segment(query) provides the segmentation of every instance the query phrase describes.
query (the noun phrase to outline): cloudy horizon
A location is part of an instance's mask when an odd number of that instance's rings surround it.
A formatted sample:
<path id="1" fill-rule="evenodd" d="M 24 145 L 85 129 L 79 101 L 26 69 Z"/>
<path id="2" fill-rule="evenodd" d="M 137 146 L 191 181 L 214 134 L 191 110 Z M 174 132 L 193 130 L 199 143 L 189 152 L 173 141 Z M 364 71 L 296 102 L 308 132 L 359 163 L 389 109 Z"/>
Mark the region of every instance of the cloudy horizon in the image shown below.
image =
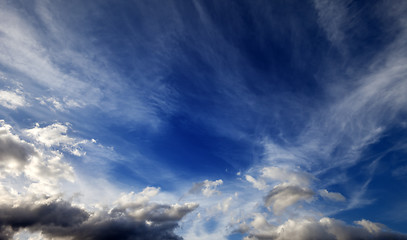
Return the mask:
<path id="1" fill-rule="evenodd" d="M 320 0 L 294 1 L 109 1 L 12 1 L 0 0 L 0 240 L 95 239 L 192 239 L 240 240 L 285 239 L 407 239 L 407 38 L 407 3 L 399 0 L 385 1 Z"/>

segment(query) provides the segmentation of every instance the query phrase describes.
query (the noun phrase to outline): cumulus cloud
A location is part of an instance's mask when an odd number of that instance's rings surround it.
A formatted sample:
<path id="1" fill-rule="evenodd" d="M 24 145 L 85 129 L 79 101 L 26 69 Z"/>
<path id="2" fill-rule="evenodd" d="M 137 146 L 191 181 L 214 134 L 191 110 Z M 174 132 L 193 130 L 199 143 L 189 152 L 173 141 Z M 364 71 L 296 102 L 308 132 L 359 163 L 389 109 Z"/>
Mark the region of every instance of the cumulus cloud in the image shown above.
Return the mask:
<path id="1" fill-rule="evenodd" d="M 311 189 L 307 188 L 303 188 L 298 186 L 284 185 L 277 185 L 274 189 L 269 192 L 265 198 L 265 205 L 268 207 L 272 206 L 273 212 L 278 215 L 285 209 L 301 200 L 307 200 L 311 199 L 314 195 L 314 193 Z"/>
<path id="2" fill-rule="evenodd" d="M 7 108 L 15 110 L 16 109 L 19 107 L 22 107 L 27 105 L 28 104 L 26 101 L 24 96 L 20 90 L 10 91 L 0 90 L 0 105 Z"/>
<path id="3" fill-rule="evenodd" d="M 25 165 L 28 164 L 31 157 L 35 152 L 34 147 L 28 143 L 22 140 L 16 135 L 11 132 L 12 127 L 4 122 L 4 120 L 0 120 L 0 169 L 6 173 L 11 173 L 15 175 L 19 175 L 23 169 Z M 4 175 L 0 172 L 0 176 Z"/>
<path id="4" fill-rule="evenodd" d="M 85 204 L 75 205 L 64 199 L 60 187 L 61 180 L 75 181 L 75 172 L 70 164 L 64 161 L 63 154 L 58 151 L 50 149 L 50 147 L 74 143 L 75 139 L 66 135 L 66 126 L 57 124 L 42 128 L 38 126 L 32 131 L 27 131 L 36 140 L 33 144 L 22 141 L 18 135 L 14 134 L 11 126 L 2 121 L 0 121 L 0 166 L 3 174 L 8 168 L 16 171 L 16 175 L 21 175 L 22 182 L 14 184 L 15 180 L 10 178 L 10 174 L 3 177 L 8 181 L 0 182 L 0 239 L 9 240 L 16 236 L 21 236 L 34 233 L 47 239 L 90 239 L 182 239 L 173 232 L 178 226 L 178 222 L 186 215 L 198 207 L 198 203 L 170 204 L 152 202 L 151 199 L 159 193 L 160 188 L 148 187 L 138 193 L 131 192 L 123 195 L 111 205 L 94 208 Z M 212 182 L 205 180 L 202 192 L 207 195 L 213 194 L 217 185 L 222 184 L 221 180 Z M 38 143 L 44 145 L 42 148 L 37 147 Z"/>
<path id="5" fill-rule="evenodd" d="M 196 194 L 201 192 L 204 196 L 209 197 L 213 195 L 214 194 L 220 194 L 220 190 L 219 192 L 217 189 L 218 186 L 223 184 L 223 182 L 221 179 L 213 181 L 207 180 L 206 180 L 202 182 L 196 183 L 193 186 L 188 192 L 188 193 L 192 194 Z"/>
<path id="6" fill-rule="evenodd" d="M 346 199 L 341 193 L 333 192 L 329 192 L 325 189 L 322 189 L 317 192 L 323 197 L 323 198 L 335 201 L 345 201 Z"/>
<path id="7" fill-rule="evenodd" d="M 31 192 L 49 194 L 59 192 L 56 190 L 59 180 L 63 179 L 72 182 L 74 181 L 74 172 L 72 166 L 68 163 L 63 161 L 63 156 L 59 151 L 46 150 L 38 148 L 33 144 L 22 140 L 17 134 L 13 133 L 13 129 L 11 125 L 5 123 L 4 120 L 0 120 L 0 177 L 6 178 L 8 176 L 22 176 L 31 183 L 24 189 Z"/>
<path id="8" fill-rule="evenodd" d="M 85 143 L 88 141 L 84 140 L 80 141 L 67 135 L 68 129 L 69 124 L 55 123 L 41 128 L 38 122 L 34 128 L 25 130 L 25 133 L 39 143 L 43 144 L 47 147 L 54 147 L 52 146 L 62 147 L 63 150 L 67 151 L 72 154 L 77 156 L 81 156 L 85 154 L 83 151 L 81 151 L 80 145 Z"/>
<path id="9" fill-rule="evenodd" d="M 279 226 L 275 226 L 268 223 L 263 219 L 255 218 L 251 225 L 253 228 L 248 236 L 244 240 L 260 240 L 264 239 L 271 240 L 330 240 L 328 239 L 337 240 L 368 239 L 407 239 L 407 236 L 399 233 L 388 231 L 380 224 L 373 224 L 378 227 L 372 232 L 369 227 L 372 222 L 366 220 L 362 220 L 363 222 L 360 227 L 347 224 L 341 221 L 331 218 L 326 218 L 326 217 L 319 220 L 311 219 L 303 219 L 289 220 Z M 358 223 L 362 221 L 357 221 Z"/>

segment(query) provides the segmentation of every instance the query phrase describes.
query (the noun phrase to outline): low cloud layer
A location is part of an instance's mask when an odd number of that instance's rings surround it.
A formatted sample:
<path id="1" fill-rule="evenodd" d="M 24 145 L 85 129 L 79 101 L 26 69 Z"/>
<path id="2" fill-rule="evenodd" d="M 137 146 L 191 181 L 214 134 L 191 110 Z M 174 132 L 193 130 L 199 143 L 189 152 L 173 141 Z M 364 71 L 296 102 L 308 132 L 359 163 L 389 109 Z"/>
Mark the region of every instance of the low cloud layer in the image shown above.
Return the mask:
<path id="1" fill-rule="evenodd" d="M 323 218 L 319 220 L 308 219 L 289 220 L 279 226 L 275 226 L 255 218 L 252 225 L 255 227 L 245 240 L 316 240 L 348 240 L 363 239 L 382 240 L 386 239 L 403 240 L 407 239 L 407 236 L 387 230 L 383 225 L 371 222 L 367 220 L 356 221 L 354 225 L 348 225 L 341 221 L 331 218 Z"/>
<path id="2" fill-rule="evenodd" d="M 183 239 L 174 233 L 174 229 L 178 227 L 178 222 L 186 215 L 198 207 L 197 204 L 191 203 L 170 205 L 153 203 L 136 198 L 124 205 L 120 203 L 112 208 L 91 212 L 65 201 L 59 199 L 37 203 L 28 201 L 18 206 L 6 205 L 0 205 L 0 239 L 3 240 L 13 239 L 14 235 L 21 230 L 28 230 L 31 232 L 39 232 L 44 236 L 50 239 L 61 237 L 65 237 L 76 240 L 123 239 Z"/>
<path id="3" fill-rule="evenodd" d="M 0 185 L 0 240 L 9 240 L 21 232 L 39 233 L 47 239 L 64 238 L 75 240 L 124 239 L 183 239 L 173 232 L 178 227 L 178 223 L 183 217 L 197 208 L 198 204 L 194 203 L 172 204 L 152 202 L 152 198 L 156 197 L 160 193 L 160 188 L 148 187 L 139 193 L 131 192 L 120 196 L 118 200 L 105 206 L 98 204 L 73 204 L 71 200 L 67 200 L 61 188 L 62 184 L 67 181 L 74 185 L 76 180 L 74 168 L 65 159 L 63 154 L 57 149 L 74 149 L 79 141 L 67 135 L 67 126 L 57 123 L 40 128 L 38 125 L 33 129 L 17 131 L 3 121 L 0 121 L 0 166 L 2 181 Z M 216 192 L 215 187 L 223 182 L 221 180 L 216 182 L 207 181 L 201 186 L 203 194 L 210 195 Z M 20 137 L 19 132 L 25 132 L 28 136 L 27 142 Z M 24 189 L 19 189 L 22 185 Z"/>

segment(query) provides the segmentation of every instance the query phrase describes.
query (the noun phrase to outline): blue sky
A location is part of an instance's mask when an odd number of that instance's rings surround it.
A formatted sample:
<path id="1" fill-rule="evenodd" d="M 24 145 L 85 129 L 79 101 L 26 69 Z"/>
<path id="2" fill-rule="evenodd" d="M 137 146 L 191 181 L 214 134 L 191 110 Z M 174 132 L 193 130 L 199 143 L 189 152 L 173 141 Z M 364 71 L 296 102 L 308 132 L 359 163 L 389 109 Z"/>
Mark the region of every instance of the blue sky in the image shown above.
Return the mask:
<path id="1" fill-rule="evenodd" d="M 0 196 L 0 239 L 350 239 L 407 239 L 407 4 L 403 1 L 325 1 L 100 1 L 0 1 Z"/>

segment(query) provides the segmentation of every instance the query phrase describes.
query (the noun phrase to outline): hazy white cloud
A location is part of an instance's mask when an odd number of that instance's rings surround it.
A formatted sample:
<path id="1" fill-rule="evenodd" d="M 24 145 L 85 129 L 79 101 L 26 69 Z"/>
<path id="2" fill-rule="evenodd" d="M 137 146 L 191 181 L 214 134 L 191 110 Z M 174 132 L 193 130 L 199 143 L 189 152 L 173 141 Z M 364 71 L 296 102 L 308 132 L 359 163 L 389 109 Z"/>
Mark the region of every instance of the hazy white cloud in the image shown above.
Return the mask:
<path id="1" fill-rule="evenodd" d="M 403 177 L 407 176 L 407 165 L 403 165 L 405 166 L 401 166 L 397 168 L 392 171 L 392 175 L 395 177 Z"/>
<path id="2" fill-rule="evenodd" d="M 298 172 L 278 167 L 266 167 L 262 169 L 262 176 L 263 178 L 267 178 L 275 180 L 292 185 L 303 186 L 309 186 L 310 182 L 312 178 L 310 174 L 307 174 L 303 172 Z"/>
<path id="3" fill-rule="evenodd" d="M 374 223 L 368 220 L 362 219 L 363 220 L 355 221 L 354 223 L 359 225 L 366 229 L 369 233 L 375 234 L 380 232 L 382 230 L 386 228 L 383 224 L 378 223 Z"/>
<path id="4" fill-rule="evenodd" d="M 67 111 L 68 109 L 79 108 L 84 106 L 85 104 L 81 102 L 65 97 L 62 100 L 57 97 L 39 97 L 35 99 L 42 105 L 49 106 L 49 108 L 53 110 L 54 111 Z"/>
<path id="5" fill-rule="evenodd" d="M 318 192 L 322 197 L 330 200 L 339 201 L 345 201 L 346 199 L 341 193 L 333 192 L 329 192 L 325 189 L 322 189 L 318 191 Z"/>
<path id="6" fill-rule="evenodd" d="M 228 211 L 230 206 L 233 199 L 233 197 L 229 197 L 223 200 L 224 201 L 219 202 L 217 206 L 218 210 L 222 211 L 224 213 Z"/>
<path id="7" fill-rule="evenodd" d="M 346 1 L 339 1 L 335 0 L 331 1 L 327 0 L 314 0 L 314 5 L 318 13 L 318 17 L 319 17 L 318 21 L 321 27 L 325 32 L 330 42 L 337 47 L 343 47 L 345 38 L 345 32 L 348 26 L 349 22 L 348 22 Z"/>
<path id="8" fill-rule="evenodd" d="M 260 179 L 261 180 L 256 180 L 255 178 L 250 175 L 245 175 L 245 179 L 249 182 L 253 184 L 253 187 L 258 189 L 259 190 L 264 190 L 267 186 L 267 185 L 264 180 Z"/>
<path id="9" fill-rule="evenodd" d="M 15 110 L 16 109 L 19 107 L 23 107 L 28 105 L 23 94 L 20 90 L 10 91 L 0 90 L 0 105 L 7 108 Z"/>

